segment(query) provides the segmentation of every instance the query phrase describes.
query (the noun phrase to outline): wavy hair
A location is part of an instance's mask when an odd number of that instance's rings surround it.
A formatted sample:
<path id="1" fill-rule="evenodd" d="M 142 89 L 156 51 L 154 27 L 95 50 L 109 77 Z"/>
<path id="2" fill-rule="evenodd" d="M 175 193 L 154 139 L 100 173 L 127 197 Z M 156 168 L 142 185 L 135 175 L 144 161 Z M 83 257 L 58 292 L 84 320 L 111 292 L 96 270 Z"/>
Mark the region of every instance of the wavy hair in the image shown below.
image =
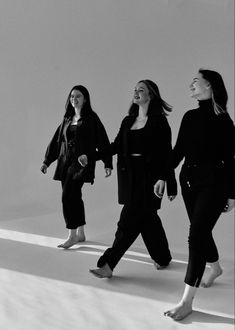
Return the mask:
<path id="1" fill-rule="evenodd" d="M 202 74 L 203 78 L 209 82 L 211 86 L 212 94 L 212 102 L 214 110 L 214 112 L 218 115 L 222 113 L 226 113 L 227 111 L 227 105 L 228 97 L 227 90 L 226 90 L 224 82 L 221 75 L 218 72 L 201 68 L 200 68 L 198 72 Z"/>
<path id="2" fill-rule="evenodd" d="M 64 118 L 71 118 L 74 116 L 75 112 L 75 111 L 70 101 L 71 94 L 73 90 L 77 90 L 81 92 L 82 93 L 84 97 L 84 101 L 85 101 L 81 110 L 81 117 L 84 117 L 90 114 L 91 114 L 95 113 L 92 108 L 91 106 L 90 95 L 87 89 L 87 88 L 82 85 L 76 85 L 70 90 L 65 106 L 65 113 Z"/>
<path id="3" fill-rule="evenodd" d="M 171 106 L 165 101 L 161 98 L 159 89 L 156 83 L 151 80 L 147 79 L 143 80 L 141 80 L 137 83 L 144 83 L 146 86 L 148 90 L 150 98 L 150 100 L 148 108 L 148 116 L 159 115 L 168 115 L 167 111 L 168 112 L 172 112 L 172 106 Z M 137 117 L 138 113 L 138 105 L 132 102 L 132 103 L 128 111 L 129 115 Z"/>

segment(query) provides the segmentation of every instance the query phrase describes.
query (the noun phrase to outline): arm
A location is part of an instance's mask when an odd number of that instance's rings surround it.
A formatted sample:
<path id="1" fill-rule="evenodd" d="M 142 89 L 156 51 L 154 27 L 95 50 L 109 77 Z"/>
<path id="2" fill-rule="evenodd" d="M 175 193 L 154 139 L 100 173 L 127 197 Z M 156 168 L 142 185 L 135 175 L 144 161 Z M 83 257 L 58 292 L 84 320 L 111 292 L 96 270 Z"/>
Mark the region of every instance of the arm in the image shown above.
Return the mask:
<path id="1" fill-rule="evenodd" d="M 49 167 L 51 163 L 52 163 L 58 158 L 59 154 L 59 134 L 61 129 L 62 123 L 57 129 L 46 150 L 46 151 L 43 163 L 47 167 Z"/>
<path id="2" fill-rule="evenodd" d="M 183 117 L 179 130 L 175 146 L 174 145 L 173 151 L 171 155 L 170 162 L 172 167 L 175 168 L 178 166 L 185 156 L 185 141 L 187 138 L 187 137 L 186 133 L 188 124 L 187 123 L 188 114 L 186 113 Z"/>
<path id="3" fill-rule="evenodd" d="M 106 170 L 107 169 L 113 169 L 112 161 L 112 157 L 110 151 L 110 143 L 105 129 L 103 125 L 98 116 L 97 115 L 96 126 L 96 143 L 98 151 L 97 153 L 96 151 L 96 160 L 97 160 L 101 159 L 103 162 Z M 106 171 L 106 175 L 108 176 L 108 171 Z"/>
<path id="4" fill-rule="evenodd" d="M 166 143 L 166 148 L 168 151 L 168 156 L 165 165 L 165 172 L 162 173 L 160 180 L 158 180 L 154 187 L 154 191 L 156 195 L 160 198 L 162 198 L 164 193 L 165 185 L 165 181 L 167 181 L 167 193 L 170 200 L 173 200 L 177 194 L 177 181 L 176 183 L 174 168 L 176 168 L 185 156 L 184 151 L 185 130 L 186 130 L 187 115 L 185 114 L 182 120 L 179 131 L 176 144 L 173 151 L 171 145 L 171 129 L 165 137 Z"/>
<path id="5" fill-rule="evenodd" d="M 163 196 L 165 185 L 165 180 L 167 184 L 167 192 L 168 196 L 176 196 L 177 194 L 177 184 L 175 176 L 175 172 L 170 162 L 172 154 L 172 147 L 171 140 L 172 138 L 171 129 L 165 117 L 164 119 L 161 134 L 161 138 L 163 142 L 162 145 L 161 157 L 163 157 L 162 169 L 160 175 L 160 179 L 155 186 L 155 191 L 158 197 L 159 197 Z"/>
<path id="6" fill-rule="evenodd" d="M 229 199 L 234 200 L 235 198 L 235 152 L 234 148 L 235 134 L 235 128 L 233 122 L 229 116 L 228 114 L 222 114 L 220 120 L 224 121 L 222 123 L 222 130 L 220 133 L 221 137 L 224 137 L 223 141 L 223 145 L 221 149 L 223 150 L 223 159 L 225 163 L 226 173 L 227 173 L 228 191 L 228 195 Z M 233 203 L 229 203 L 227 204 L 231 204 Z"/>

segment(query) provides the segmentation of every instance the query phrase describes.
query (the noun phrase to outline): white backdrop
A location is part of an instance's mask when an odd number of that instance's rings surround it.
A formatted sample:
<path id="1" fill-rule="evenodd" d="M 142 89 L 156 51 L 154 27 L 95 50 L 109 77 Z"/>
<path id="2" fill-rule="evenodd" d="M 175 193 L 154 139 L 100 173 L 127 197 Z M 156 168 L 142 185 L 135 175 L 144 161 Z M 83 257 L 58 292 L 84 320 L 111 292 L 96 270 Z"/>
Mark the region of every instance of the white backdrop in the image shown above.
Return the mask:
<path id="1" fill-rule="evenodd" d="M 1 55 L 0 78 L 0 141 L 1 151 L 0 174 L 0 220 L 5 220 L 49 213 L 60 211 L 60 184 L 52 181 L 54 166 L 50 168 L 47 176 L 43 176 L 39 171 L 46 147 L 64 113 L 64 105 L 69 91 L 74 84 L 84 84 L 90 91 L 93 108 L 97 112 L 104 124 L 111 141 L 115 137 L 122 118 L 127 112 L 131 100 L 133 88 L 138 80 L 149 78 L 158 83 L 163 98 L 175 108 L 169 117 L 174 143 L 181 119 L 185 111 L 196 106 L 196 102 L 190 98 L 188 86 L 200 67 L 205 67 L 217 70 L 222 74 L 229 94 L 229 112 L 233 118 L 234 100 L 234 0 L 77 0 L 0 0 L 0 35 Z M 102 165 L 98 165 L 96 183 L 92 188 L 85 187 L 84 192 L 87 208 L 98 209 L 117 206 L 116 171 L 110 179 L 105 180 Z M 176 221 L 175 230 L 186 230 L 187 224 L 184 208 L 180 196 L 171 205 L 165 201 L 161 212 L 169 228 Z M 227 236 L 228 251 L 232 252 L 232 214 L 224 216 L 227 225 L 218 224 L 218 237 L 221 229 Z"/>

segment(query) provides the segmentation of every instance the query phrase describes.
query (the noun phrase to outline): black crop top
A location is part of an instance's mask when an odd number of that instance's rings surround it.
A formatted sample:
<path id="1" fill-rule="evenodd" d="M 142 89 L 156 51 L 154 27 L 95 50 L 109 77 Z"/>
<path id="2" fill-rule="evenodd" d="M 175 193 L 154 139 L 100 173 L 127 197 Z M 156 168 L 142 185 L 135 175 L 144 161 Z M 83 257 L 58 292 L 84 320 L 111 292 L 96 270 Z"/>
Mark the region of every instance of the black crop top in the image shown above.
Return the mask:
<path id="1" fill-rule="evenodd" d="M 128 133 L 128 146 L 129 154 L 143 154 L 144 152 L 144 127 L 140 129 L 135 129 L 131 130 L 131 128 Z"/>

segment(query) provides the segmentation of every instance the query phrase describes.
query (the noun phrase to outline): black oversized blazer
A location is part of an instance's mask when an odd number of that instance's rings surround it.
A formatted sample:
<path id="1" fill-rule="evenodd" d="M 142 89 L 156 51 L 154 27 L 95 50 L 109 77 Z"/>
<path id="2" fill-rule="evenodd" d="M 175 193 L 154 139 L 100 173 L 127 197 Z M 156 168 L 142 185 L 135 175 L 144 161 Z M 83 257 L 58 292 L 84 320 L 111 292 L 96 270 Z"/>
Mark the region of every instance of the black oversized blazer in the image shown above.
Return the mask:
<path id="1" fill-rule="evenodd" d="M 97 158 L 97 150 L 99 151 L 100 159 L 103 161 L 106 168 L 112 168 L 112 157 L 109 150 L 110 146 L 108 137 L 104 127 L 96 113 L 88 114 L 78 122 L 77 132 L 75 142 L 76 156 L 84 154 L 88 156 L 88 163 L 83 173 L 83 181 L 93 183 L 95 176 L 95 165 Z M 52 139 L 47 148 L 45 155 L 44 163 L 48 166 L 57 159 L 57 164 L 53 180 L 62 180 L 62 174 L 65 166 L 68 147 L 68 143 L 66 133 L 68 128 L 71 123 L 71 118 L 64 118 L 64 119 L 57 129 Z"/>
<path id="2" fill-rule="evenodd" d="M 150 186 L 150 195 L 148 196 L 150 204 L 158 209 L 160 208 L 161 200 L 154 194 L 153 187 L 156 182 L 160 179 L 167 181 L 167 191 L 168 195 L 177 195 L 177 185 L 174 170 L 167 169 L 167 165 L 169 161 L 172 152 L 171 139 L 171 130 L 165 115 L 155 115 L 148 118 L 144 131 L 144 151 L 143 155 L 145 164 L 145 176 L 147 181 L 147 185 Z M 113 143 L 111 143 L 111 149 L 112 155 L 117 154 L 117 165 L 118 187 L 118 200 L 120 204 L 125 204 L 127 201 L 130 195 L 132 187 L 132 181 L 130 165 L 130 159 L 128 147 L 128 141 L 127 134 L 135 120 L 135 116 L 126 116 L 123 120 L 119 131 Z"/>

